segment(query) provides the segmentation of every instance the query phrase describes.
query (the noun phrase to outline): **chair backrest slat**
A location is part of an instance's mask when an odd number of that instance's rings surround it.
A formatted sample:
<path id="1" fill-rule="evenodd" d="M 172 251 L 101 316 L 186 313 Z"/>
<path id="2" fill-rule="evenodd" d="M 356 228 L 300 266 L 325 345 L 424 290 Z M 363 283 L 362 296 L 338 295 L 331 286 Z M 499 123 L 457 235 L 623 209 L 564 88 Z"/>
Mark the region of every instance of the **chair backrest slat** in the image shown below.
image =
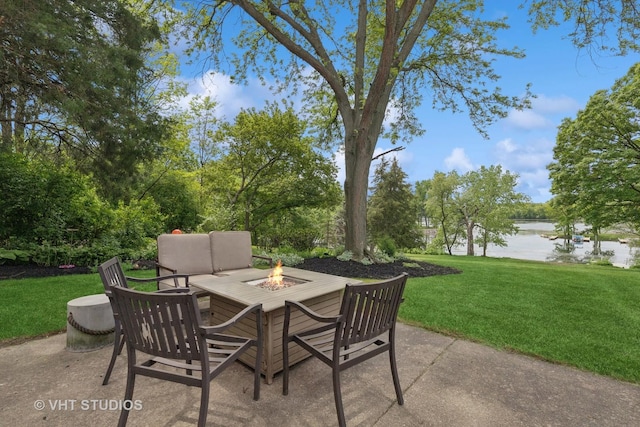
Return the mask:
<path id="1" fill-rule="evenodd" d="M 118 257 L 114 257 L 100 265 L 98 268 L 99 273 L 106 291 L 110 291 L 110 286 L 115 286 L 128 287 L 125 275 L 120 263 Z"/>
<path id="2" fill-rule="evenodd" d="M 119 320 L 118 310 L 114 303 L 111 291 L 112 287 L 122 287 L 126 288 L 128 287 L 126 278 L 118 257 L 114 257 L 98 266 L 98 271 L 102 281 L 105 292 L 109 299 L 114 317 L 114 319 Z"/>
<path id="3" fill-rule="evenodd" d="M 385 281 L 369 284 L 347 285 L 343 297 L 341 312 L 343 319 L 343 326 L 337 331 L 340 346 L 345 346 L 374 338 L 391 329 L 395 324 L 404 289 L 408 275 L 404 274 Z"/>
<path id="4" fill-rule="evenodd" d="M 197 330 L 200 319 L 197 303 L 196 296 L 190 293 L 164 294 L 140 292 L 124 288 L 114 287 L 112 291 L 117 306 L 121 313 L 120 317 L 125 335 L 130 339 L 136 349 L 145 353 L 166 358 L 185 360 L 195 360 L 200 359 L 202 342 Z"/>

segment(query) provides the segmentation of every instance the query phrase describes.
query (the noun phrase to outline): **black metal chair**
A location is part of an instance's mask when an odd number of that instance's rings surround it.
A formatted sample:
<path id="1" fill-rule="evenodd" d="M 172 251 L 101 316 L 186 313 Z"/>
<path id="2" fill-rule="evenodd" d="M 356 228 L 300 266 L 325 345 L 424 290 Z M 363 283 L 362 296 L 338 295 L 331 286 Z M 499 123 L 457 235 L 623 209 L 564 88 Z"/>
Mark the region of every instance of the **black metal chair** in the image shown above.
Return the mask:
<path id="1" fill-rule="evenodd" d="M 203 326 L 196 296 L 193 292 L 153 293 L 141 292 L 121 287 L 112 287 L 112 295 L 127 345 L 128 368 L 127 381 L 124 401 L 132 401 L 136 374 L 171 381 L 201 388 L 201 398 L 198 425 L 205 427 L 208 409 L 210 382 L 235 361 L 246 351 L 252 347 L 256 346 L 256 363 L 254 367 L 254 400 L 259 400 L 263 334 L 262 327 L 262 305 L 258 304 L 247 307 L 227 322 L 216 326 Z M 249 316 L 255 316 L 257 337 L 240 337 L 223 333 L 229 328 L 235 325 L 242 319 Z M 119 426 L 125 426 L 128 418 L 130 407 L 124 404 L 119 420 Z M 142 361 L 137 360 L 137 352 L 151 356 Z"/>
<path id="2" fill-rule="evenodd" d="M 389 352 L 391 371 L 398 403 L 401 406 L 404 402 L 398 375 L 395 353 L 395 328 L 399 307 L 408 275 L 404 274 L 384 281 L 368 284 L 346 285 L 339 314 L 335 316 L 323 316 L 314 312 L 299 302 L 286 301 L 283 331 L 283 394 L 288 395 L 289 371 L 289 342 L 295 342 L 332 368 L 334 397 L 340 427 L 346 426 L 340 386 L 340 372 L 384 352 Z M 292 309 L 297 309 L 312 319 L 325 325 L 290 335 L 289 326 Z"/>
<path id="3" fill-rule="evenodd" d="M 184 278 L 188 286 L 188 275 L 178 274 L 149 278 L 140 278 L 126 277 L 118 257 L 114 257 L 97 267 L 105 290 L 108 296 L 112 286 L 116 286 L 128 288 L 128 282 L 146 283 L 153 282 L 158 282 L 164 279 L 173 279 L 177 288 L 179 278 Z M 118 319 L 115 315 L 117 310 L 113 303 L 113 299 L 109 297 L 115 321 L 114 330 L 114 347 L 109 365 L 103 380 L 103 385 L 107 385 L 118 355 L 121 353 L 125 342 L 120 323 Z"/>

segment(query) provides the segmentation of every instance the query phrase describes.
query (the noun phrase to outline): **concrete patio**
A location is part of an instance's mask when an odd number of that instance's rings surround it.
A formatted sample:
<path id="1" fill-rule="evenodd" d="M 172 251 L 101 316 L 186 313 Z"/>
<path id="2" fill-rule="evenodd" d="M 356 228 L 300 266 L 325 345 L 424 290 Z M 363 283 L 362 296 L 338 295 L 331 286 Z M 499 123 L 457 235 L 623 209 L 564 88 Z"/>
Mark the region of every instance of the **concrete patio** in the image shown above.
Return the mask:
<path id="1" fill-rule="evenodd" d="M 347 423 L 351 426 L 633 426 L 640 425 L 640 386 L 510 353 L 400 324 L 398 328 L 399 362 L 400 377 L 405 396 L 405 406 L 396 405 L 387 356 L 383 355 L 342 373 L 343 393 Z M 111 354 L 111 347 L 85 353 L 73 353 L 66 350 L 66 335 L 62 334 L 0 349 L 0 425 L 41 426 L 113 426 L 117 424 L 120 403 L 124 393 L 126 374 L 126 355 L 120 355 L 108 386 L 100 385 Z M 210 426 L 333 426 L 337 424 L 329 368 L 310 358 L 291 369 L 290 396 L 281 396 L 281 377 L 277 375 L 272 385 L 262 384 L 261 399 L 255 403 L 251 398 L 252 376 L 249 369 L 239 363 L 212 382 L 208 421 Z M 193 425 L 198 421 L 199 389 L 141 377 L 137 380 L 134 395 L 136 405 L 129 418 L 129 426 L 156 426 Z"/>

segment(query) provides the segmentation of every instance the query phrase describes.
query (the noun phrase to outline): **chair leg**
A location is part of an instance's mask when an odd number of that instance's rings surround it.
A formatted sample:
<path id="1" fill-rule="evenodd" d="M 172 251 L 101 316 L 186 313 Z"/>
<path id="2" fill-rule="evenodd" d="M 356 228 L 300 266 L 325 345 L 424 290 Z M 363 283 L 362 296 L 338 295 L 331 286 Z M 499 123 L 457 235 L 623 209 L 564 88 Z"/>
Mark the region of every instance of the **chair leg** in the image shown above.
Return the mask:
<path id="1" fill-rule="evenodd" d="M 132 371 L 131 367 L 129 367 L 127 377 L 127 381 L 124 402 L 132 402 L 133 391 L 135 382 L 135 375 Z M 118 427 L 125 427 L 127 422 L 131 406 L 130 404 L 124 404 L 119 419 L 118 423 Z"/>
<path id="2" fill-rule="evenodd" d="M 289 377 L 289 343 L 287 339 L 283 339 L 283 372 L 282 376 L 283 380 L 283 386 L 282 395 L 288 395 Z"/>
<path id="3" fill-rule="evenodd" d="M 332 366 L 333 377 L 333 381 L 334 397 L 337 414 L 338 417 L 339 427 L 345 427 L 346 423 L 342 401 L 340 381 L 340 371 L 338 366 Z"/>
<path id="4" fill-rule="evenodd" d="M 256 352 L 256 360 L 254 370 L 254 394 L 253 398 L 255 401 L 259 400 L 260 396 L 261 379 L 262 357 L 262 347 L 261 343 L 257 343 L 256 346 L 257 347 Z"/>
<path id="5" fill-rule="evenodd" d="M 397 368 L 397 364 L 395 354 L 395 340 L 391 337 L 389 352 L 390 362 L 393 380 L 398 403 L 399 405 L 403 405 L 404 403 L 403 395 L 399 379 Z"/>
<path id="6" fill-rule="evenodd" d="M 203 374 L 201 393 L 201 399 L 199 415 L 198 424 L 199 427 L 205 427 L 208 413 L 209 394 L 210 388 L 210 378 L 205 379 Z"/>
<path id="7" fill-rule="evenodd" d="M 256 364 L 254 370 L 254 400 L 259 400 L 260 396 L 262 362 L 263 358 L 264 340 L 264 328 L 262 307 L 255 312 L 256 328 L 256 338 L 255 342 L 256 348 Z"/>
<path id="8" fill-rule="evenodd" d="M 121 353 L 125 343 L 124 336 L 119 325 L 116 325 L 115 328 L 114 345 L 112 354 L 110 362 L 107 370 L 104 377 L 102 385 L 107 385 L 118 355 Z"/>

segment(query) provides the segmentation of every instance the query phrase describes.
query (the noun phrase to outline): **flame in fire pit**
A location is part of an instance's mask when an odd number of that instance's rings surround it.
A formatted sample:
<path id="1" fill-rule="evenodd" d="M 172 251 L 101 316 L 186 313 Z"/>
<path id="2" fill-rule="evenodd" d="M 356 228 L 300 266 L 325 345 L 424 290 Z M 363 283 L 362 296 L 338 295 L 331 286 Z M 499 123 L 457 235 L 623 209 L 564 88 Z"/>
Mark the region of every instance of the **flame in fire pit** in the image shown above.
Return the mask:
<path id="1" fill-rule="evenodd" d="M 269 275 L 266 281 L 268 285 L 281 287 L 283 284 L 283 271 L 282 267 L 281 260 L 278 260 L 277 264 Z"/>

